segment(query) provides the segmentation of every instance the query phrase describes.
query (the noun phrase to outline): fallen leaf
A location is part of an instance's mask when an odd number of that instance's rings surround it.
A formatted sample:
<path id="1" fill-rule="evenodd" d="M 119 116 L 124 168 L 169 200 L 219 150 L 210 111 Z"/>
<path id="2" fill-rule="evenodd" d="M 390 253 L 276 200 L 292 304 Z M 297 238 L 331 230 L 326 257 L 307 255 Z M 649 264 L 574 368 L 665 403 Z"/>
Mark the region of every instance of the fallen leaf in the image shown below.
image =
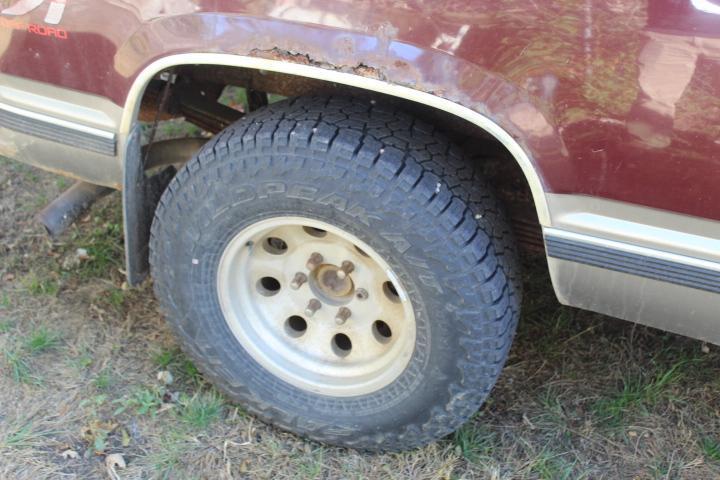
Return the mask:
<path id="1" fill-rule="evenodd" d="M 106 442 L 108 435 L 118 427 L 117 423 L 98 421 L 96 420 L 91 422 L 88 426 L 83 429 L 82 434 L 83 439 L 86 441 L 96 454 L 103 454 L 106 447 Z"/>
<path id="2" fill-rule="evenodd" d="M 61 456 L 65 459 L 78 459 L 79 455 L 76 451 L 71 449 L 67 449 L 61 453 Z"/>
<path id="3" fill-rule="evenodd" d="M 173 377 L 171 373 L 167 370 L 163 370 L 163 371 L 158 372 L 157 377 L 158 380 L 166 385 L 170 385 L 173 381 Z"/>
<path id="4" fill-rule="evenodd" d="M 129 434 L 126 429 L 122 429 L 121 436 L 122 434 L 122 446 L 125 447 L 129 446 L 130 442 L 131 442 L 131 438 Z"/>
<path id="5" fill-rule="evenodd" d="M 115 453 L 116 454 L 111 454 L 106 457 L 105 462 L 108 473 L 111 479 L 115 480 L 119 480 L 120 478 L 116 471 L 118 469 L 122 469 L 126 468 L 126 463 L 123 456 L 121 454 Z"/>

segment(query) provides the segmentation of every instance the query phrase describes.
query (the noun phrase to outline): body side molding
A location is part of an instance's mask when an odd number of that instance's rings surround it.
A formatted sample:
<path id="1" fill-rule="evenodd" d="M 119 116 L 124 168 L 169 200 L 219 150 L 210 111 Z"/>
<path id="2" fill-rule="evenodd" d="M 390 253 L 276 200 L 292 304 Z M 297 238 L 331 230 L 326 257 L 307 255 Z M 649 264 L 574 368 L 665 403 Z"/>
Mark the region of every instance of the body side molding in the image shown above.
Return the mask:
<path id="1" fill-rule="evenodd" d="M 0 126 L 15 131 L 29 134 L 42 139 L 64 144 L 109 156 L 114 156 L 116 152 L 116 137 L 115 133 L 91 127 L 27 110 L 2 103 L 0 103 Z"/>
<path id="2" fill-rule="evenodd" d="M 547 256 L 593 266 L 710 292 L 720 294 L 720 264 L 699 259 L 624 243 L 556 229 L 548 228 L 544 230 Z"/>

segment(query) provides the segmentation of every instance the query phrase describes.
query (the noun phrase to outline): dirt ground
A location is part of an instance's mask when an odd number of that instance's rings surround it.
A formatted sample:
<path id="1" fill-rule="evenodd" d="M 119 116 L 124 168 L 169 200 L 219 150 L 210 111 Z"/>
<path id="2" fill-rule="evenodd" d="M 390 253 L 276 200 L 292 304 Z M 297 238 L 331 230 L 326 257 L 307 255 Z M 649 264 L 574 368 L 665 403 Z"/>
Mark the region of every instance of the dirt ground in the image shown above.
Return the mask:
<path id="1" fill-rule="evenodd" d="M 508 364 L 488 402 L 461 431 L 428 447 L 404 453 L 375 455 L 312 443 L 264 424 L 216 392 L 179 349 L 157 309 L 150 282 L 130 291 L 123 286 L 122 232 L 119 193 L 105 199 L 60 241 L 51 244 L 33 218 L 34 213 L 71 182 L 0 158 L 0 479 L 189 478 L 458 479 L 485 478 L 596 479 L 720 478 L 720 348 L 677 336 L 557 305 L 541 259 L 526 258 L 524 313 Z"/>

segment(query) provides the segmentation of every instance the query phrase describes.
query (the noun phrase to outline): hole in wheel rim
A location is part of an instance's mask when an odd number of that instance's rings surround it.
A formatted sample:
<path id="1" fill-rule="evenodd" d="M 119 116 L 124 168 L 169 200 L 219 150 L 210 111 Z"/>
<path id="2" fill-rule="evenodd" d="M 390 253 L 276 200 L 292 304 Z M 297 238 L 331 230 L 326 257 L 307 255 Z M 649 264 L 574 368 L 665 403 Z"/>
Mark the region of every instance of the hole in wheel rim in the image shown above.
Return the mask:
<path id="1" fill-rule="evenodd" d="M 360 254 L 365 257 L 369 257 L 369 256 L 366 252 L 356 245 L 354 246 L 356 250 L 359 254 Z"/>
<path id="2" fill-rule="evenodd" d="M 388 343 L 391 339 L 392 335 L 392 331 L 387 323 L 381 320 L 376 320 L 373 324 L 373 334 L 377 341 L 381 343 Z"/>
<path id="3" fill-rule="evenodd" d="M 339 333 L 333 336 L 332 343 L 332 347 L 335 354 L 341 357 L 347 356 L 351 351 L 352 347 L 352 343 L 349 337 L 343 333 Z"/>
<path id="4" fill-rule="evenodd" d="M 286 242 L 280 238 L 276 237 L 267 237 L 263 242 L 263 247 L 265 251 L 271 254 L 275 255 L 279 255 L 283 254 L 287 251 L 288 247 Z"/>
<path id="5" fill-rule="evenodd" d="M 299 337 L 303 335 L 307 329 L 307 324 L 306 320 L 302 317 L 297 315 L 293 315 L 288 318 L 285 323 L 285 329 L 287 334 L 292 337 L 295 338 Z"/>
<path id="6" fill-rule="evenodd" d="M 278 293 L 281 287 L 280 282 L 276 278 L 272 277 L 262 277 L 257 283 L 257 290 L 261 295 L 266 296 L 272 296 Z"/>
<path id="7" fill-rule="evenodd" d="M 395 303 L 400 303 L 401 300 L 397 291 L 397 290 L 391 281 L 387 281 L 383 283 L 383 291 L 386 297 L 391 301 Z"/>
<path id="8" fill-rule="evenodd" d="M 328 231 L 318 228 L 306 226 L 302 226 L 303 230 L 309 235 L 317 238 L 321 238 L 326 236 Z"/>

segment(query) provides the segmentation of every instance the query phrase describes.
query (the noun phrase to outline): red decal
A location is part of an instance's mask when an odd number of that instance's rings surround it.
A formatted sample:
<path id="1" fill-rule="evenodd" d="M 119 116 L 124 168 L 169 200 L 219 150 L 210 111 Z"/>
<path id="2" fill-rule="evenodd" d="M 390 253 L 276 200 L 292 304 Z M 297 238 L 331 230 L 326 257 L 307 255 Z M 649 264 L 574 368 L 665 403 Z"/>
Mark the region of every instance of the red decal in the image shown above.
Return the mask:
<path id="1" fill-rule="evenodd" d="M 0 17 L 0 27 L 16 30 L 24 30 L 31 34 L 47 37 L 50 37 L 62 40 L 67 40 L 70 34 L 64 29 L 52 27 L 48 27 L 36 24 L 27 24 L 12 20 L 7 19 Z"/>

